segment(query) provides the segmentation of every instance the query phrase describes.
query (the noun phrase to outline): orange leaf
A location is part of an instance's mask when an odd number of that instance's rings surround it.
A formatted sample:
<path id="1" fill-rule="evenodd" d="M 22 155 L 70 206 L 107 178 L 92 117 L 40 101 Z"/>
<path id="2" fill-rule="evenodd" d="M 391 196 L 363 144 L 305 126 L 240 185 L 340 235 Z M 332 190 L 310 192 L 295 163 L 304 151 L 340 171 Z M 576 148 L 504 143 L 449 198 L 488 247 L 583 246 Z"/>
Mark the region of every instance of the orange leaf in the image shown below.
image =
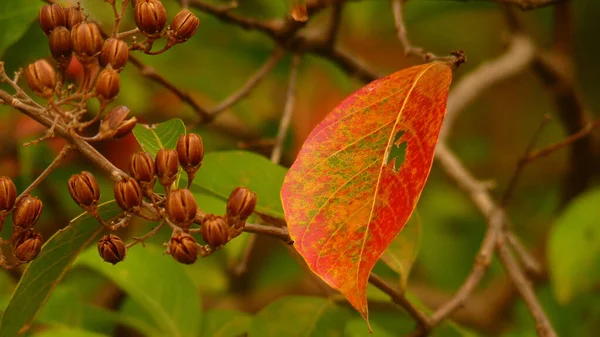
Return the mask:
<path id="1" fill-rule="evenodd" d="M 290 234 L 296 248 L 311 269 L 332 287 L 339 290 L 368 322 L 366 290 L 369 275 L 376 262 L 408 220 L 416 205 L 430 171 L 435 148 L 445 112 L 448 91 L 452 75 L 451 68 L 444 63 L 436 62 L 405 69 L 370 83 L 344 100 L 311 132 L 286 176 L 281 192 L 281 196 Z M 396 154 L 399 149 L 405 149 L 404 156 Z"/>

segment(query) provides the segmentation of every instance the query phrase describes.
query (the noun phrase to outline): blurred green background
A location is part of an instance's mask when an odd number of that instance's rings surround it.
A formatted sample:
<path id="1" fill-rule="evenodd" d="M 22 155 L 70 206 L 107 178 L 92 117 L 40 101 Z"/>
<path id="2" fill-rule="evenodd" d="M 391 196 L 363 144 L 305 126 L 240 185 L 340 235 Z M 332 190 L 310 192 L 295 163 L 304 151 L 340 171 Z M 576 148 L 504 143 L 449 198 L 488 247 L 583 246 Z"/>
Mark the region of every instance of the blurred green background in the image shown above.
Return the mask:
<path id="1" fill-rule="evenodd" d="M 273 239 L 259 237 L 246 274 L 236 275 L 232 270 L 242 253 L 248 233 L 219 252 L 190 266 L 180 266 L 152 246 L 142 253 L 132 253 L 125 262 L 112 268 L 103 264 L 92 246 L 66 275 L 35 322 L 29 335 L 52 336 L 54 329 L 79 329 L 112 336 L 138 336 L 147 323 L 161 318 L 148 318 L 148 305 L 135 290 L 137 281 L 118 279 L 121 272 L 145 274 L 154 269 L 156 287 L 188 289 L 187 300 L 196 295 L 189 309 L 198 315 L 185 319 L 202 321 L 202 329 L 193 333 L 205 336 L 235 336 L 250 332 L 251 336 L 296 336 L 278 325 L 303 326 L 302 315 L 324 307 L 320 299 L 288 297 L 329 294 L 286 246 Z M 568 150 L 564 149 L 527 166 L 507 210 L 515 230 L 547 270 L 536 291 L 560 336 L 594 336 L 600 328 L 600 272 L 600 235 L 580 235 L 582 231 L 600 227 L 600 195 L 593 191 L 563 208 L 559 205 L 561 183 L 568 167 Z M 531 137 L 546 114 L 556 116 L 552 96 L 530 70 L 484 91 L 459 117 L 448 142 L 477 178 L 495 182 L 494 195 L 500 197 Z M 487 224 L 468 199 L 435 163 L 417 209 L 421 230 L 420 249 L 407 286 L 410 294 L 432 310 L 450 297 L 470 272 Z M 259 32 L 247 31 L 197 11 L 201 24 L 197 34 L 189 41 L 157 56 L 138 56 L 205 106 L 214 106 L 245 83 L 246 79 L 268 58 L 275 44 Z M 504 52 L 509 36 L 502 7 L 490 1 L 410 0 L 405 7 L 407 29 L 414 44 L 440 55 L 459 48 L 467 53 L 468 62 L 455 72 L 454 84 L 480 64 Z M 291 58 L 288 54 L 249 96 L 222 114 L 214 124 L 191 129 L 201 134 L 207 151 L 231 150 L 244 146 L 268 157 L 269 147 L 255 145 L 258 140 L 274 138 L 283 109 Z M 535 336 L 535 324 L 496 260 L 481 287 L 453 317 L 461 328 L 440 331 L 438 335 Z M 282 165 L 288 167 L 311 129 L 345 97 L 364 85 L 327 60 L 313 55 L 303 55 L 299 72 L 297 99 Z M 389 1 L 380 0 L 350 1 L 344 7 L 338 42 L 384 75 L 418 62 L 405 57 L 396 36 Z M 41 136 L 43 128 L 11 108 L 0 106 L 0 174 L 10 176 L 21 191 L 48 165 L 60 147 L 60 140 L 24 148 L 20 144 Z M 600 2 L 592 0 L 572 1 L 574 30 L 573 45 L 576 85 L 591 117 L 600 109 L 600 47 L 598 43 Z M 158 123 L 177 117 L 191 124 L 198 118 L 192 110 L 164 88 L 142 77 L 136 68 L 129 64 L 122 73 L 122 87 L 117 103 L 127 105 L 143 123 Z M 66 180 L 83 169 L 98 173 L 104 196 L 112 196 L 110 181 L 81 156 L 72 156 L 34 192 L 46 205 L 38 227 L 46 239 L 81 212 L 68 195 Z M 0 15 L 0 30 L 16 39 L 0 55 L 9 74 L 39 58 L 48 57 L 47 40 L 35 20 L 42 1 L 4 1 L 5 14 L 16 6 L 35 9 L 21 19 L 22 34 Z M 374 290 L 371 305 L 375 336 L 401 336 L 415 325 Z M 326 336 L 369 336 L 365 326 L 340 300 L 327 318 L 318 320 L 331 328 L 297 335 Z M 541 49 L 552 47 L 552 7 L 521 13 L 526 29 Z M 237 13 L 264 20 L 286 16 L 291 6 L 284 0 L 241 0 Z M 130 153 L 140 149 L 133 135 L 122 140 L 100 143 L 97 148 L 118 167 L 126 169 Z M 110 30 L 112 17 L 110 6 L 99 0 L 85 0 L 80 3 L 91 18 Z M 0 273 L 0 303 L 7 303 L 22 271 L 18 269 Z M 553 276 L 568 269 L 572 278 L 587 279 L 589 284 L 571 286 L 569 298 L 559 298 L 561 284 Z M 561 139 L 566 136 L 557 118 L 553 118 L 538 140 L 539 147 Z M 553 272 L 553 263 L 560 265 L 562 256 L 587 255 L 588 261 Z M 308 30 L 328 22 L 328 10 L 310 18 Z M 139 221 L 122 236 L 140 235 L 152 225 Z M 174 0 L 163 0 L 170 19 L 181 7 Z M 397 276 L 386 267 L 379 264 L 375 270 L 393 280 Z M 548 242 L 555 240 L 558 254 L 548 254 Z M 135 27 L 130 14 L 123 24 L 127 30 Z M 72 336 L 87 336 L 81 330 Z M 56 335 L 67 336 L 69 332 L 61 331 Z M 334 325 L 346 316 L 343 325 Z M 165 238 L 153 239 L 159 245 Z M 182 310 L 172 307 L 162 311 Z M 551 239 L 554 230 L 560 234 Z"/>

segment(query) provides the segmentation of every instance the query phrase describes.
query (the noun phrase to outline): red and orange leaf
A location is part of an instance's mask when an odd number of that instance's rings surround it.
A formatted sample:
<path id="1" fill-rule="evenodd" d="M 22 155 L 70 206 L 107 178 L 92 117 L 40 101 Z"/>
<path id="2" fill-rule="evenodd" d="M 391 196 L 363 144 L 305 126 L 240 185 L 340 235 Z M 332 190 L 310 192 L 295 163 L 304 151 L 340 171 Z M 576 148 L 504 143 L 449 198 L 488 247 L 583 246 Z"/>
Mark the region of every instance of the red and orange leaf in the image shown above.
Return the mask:
<path id="1" fill-rule="evenodd" d="M 311 269 L 327 283 L 344 294 L 364 318 L 368 319 L 366 288 L 369 275 L 376 262 L 408 220 L 416 205 L 430 171 L 436 145 L 446 108 L 447 97 L 452 75 L 451 68 L 444 63 L 436 62 L 405 69 L 370 83 L 347 98 L 332 111 L 308 136 L 295 162 L 287 173 L 281 192 L 281 196 L 289 231 L 295 247 Z M 394 156 L 393 147 L 405 148 L 404 159 Z"/>

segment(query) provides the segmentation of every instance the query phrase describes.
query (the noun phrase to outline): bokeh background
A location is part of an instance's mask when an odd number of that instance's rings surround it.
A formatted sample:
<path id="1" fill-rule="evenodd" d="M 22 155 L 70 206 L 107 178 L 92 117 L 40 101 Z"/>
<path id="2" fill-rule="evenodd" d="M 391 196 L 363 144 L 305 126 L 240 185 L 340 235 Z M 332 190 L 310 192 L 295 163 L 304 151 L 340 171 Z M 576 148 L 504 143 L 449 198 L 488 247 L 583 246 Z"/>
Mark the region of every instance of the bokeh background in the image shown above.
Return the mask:
<path id="1" fill-rule="evenodd" d="M 500 197 L 528 143 L 545 115 L 556 117 L 544 128 L 537 145 L 542 146 L 565 138 L 551 95 L 531 70 L 486 89 L 457 119 L 448 143 L 478 179 L 494 181 L 493 195 Z M 433 309 L 449 298 L 469 273 L 486 228 L 486 220 L 435 163 L 417 209 L 421 231 L 419 252 L 407 290 Z M 269 56 L 275 44 L 259 32 L 244 30 L 198 11 L 201 27 L 191 40 L 157 56 L 138 57 L 207 107 L 216 104 L 240 87 Z M 204 309 L 233 309 L 253 314 L 279 297 L 291 295 L 322 295 L 328 293 L 286 246 L 275 240 L 260 237 L 250 259 L 248 272 L 241 275 L 232 272 L 247 241 L 247 234 L 217 254 L 184 269 L 192 276 Z M 455 72 L 454 84 L 480 64 L 503 53 L 510 35 L 502 7 L 491 1 L 410 0 L 405 7 L 407 29 L 414 44 L 440 55 L 460 48 L 466 52 L 468 61 Z M 221 115 L 215 123 L 191 128 L 202 135 L 207 152 L 242 148 L 269 155 L 269 140 L 275 136 L 283 109 L 291 59 L 287 54 L 250 95 Z M 507 210 L 515 230 L 548 270 L 546 247 L 553 224 L 565 208 L 560 202 L 561 185 L 568 168 L 568 148 L 527 165 Z M 289 136 L 286 142 L 282 166 L 290 166 L 309 131 L 344 98 L 364 84 L 329 61 L 314 55 L 303 55 L 299 71 L 297 97 Z M 405 57 L 395 33 L 393 18 L 388 0 L 349 1 L 344 7 L 338 42 L 384 75 L 419 62 Z M 496 260 L 484 282 L 454 318 L 456 322 L 481 336 L 535 336 L 535 324 Z M 70 270 L 43 312 L 38 331 L 48 324 L 74 325 L 116 336 L 135 336 L 134 332 L 113 324 L 93 324 L 71 305 L 79 301 L 118 312 L 129 296 L 105 277 L 84 268 Z M 59 139 L 23 148 L 21 144 L 42 136 L 44 128 L 11 108 L 0 106 L 0 174 L 12 177 L 21 191 L 49 164 L 62 144 Z M 576 87 L 591 119 L 600 109 L 600 43 L 600 2 L 592 0 L 571 1 L 574 29 L 572 44 Z M 191 125 L 198 119 L 192 109 L 159 85 L 142 77 L 136 68 L 129 64 L 123 72 L 119 103 L 129 106 L 142 123 L 158 123 L 177 117 Z M 557 301 L 547 275 L 538 279 L 538 294 L 560 336 L 594 336 L 600 329 L 600 298 L 597 285 L 563 303 Z M 111 182 L 80 156 L 72 156 L 35 191 L 45 205 L 39 228 L 46 239 L 81 212 L 67 194 L 67 177 L 84 169 L 98 173 L 104 196 L 112 196 Z M 47 40 L 34 17 L 24 35 L 0 55 L 9 73 L 49 54 Z M 552 48 L 552 7 L 520 13 L 527 31 L 542 50 Z M 262 19 L 283 17 L 290 11 L 290 3 L 282 0 L 240 0 L 236 13 Z M 140 149 L 133 135 L 124 139 L 101 143 L 97 148 L 118 167 L 126 169 L 130 154 Z M 82 0 L 81 4 L 88 15 L 109 30 L 112 25 L 111 7 L 99 0 Z M 7 303 L 22 270 L 0 272 L 0 303 Z M 326 10 L 310 20 L 307 31 L 326 23 L 329 16 Z M 181 8 L 177 1 L 163 0 L 170 18 Z M 123 236 L 139 234 L 151 227 L 140 221 Z M 366 336 L 366 330 L 346 327 L 345 335 Z M 599 272 L 582 267 L 580 276 L 593 278 Z M 381 323 L 390 336 L 400 335 L 391 324 Z M 600 223 L 598 207 L 589 210 L 589 217 Z M 582 243 L 583 248 L 594 252 L 599 242 Z M 393 279 L 394 273 L 379 265 L 377 271 Z M 124 27 L 135 28 L 131 15 L 124 21 Z M 595 144 L 600 144 L 596 134 L 592 133 Z"/>

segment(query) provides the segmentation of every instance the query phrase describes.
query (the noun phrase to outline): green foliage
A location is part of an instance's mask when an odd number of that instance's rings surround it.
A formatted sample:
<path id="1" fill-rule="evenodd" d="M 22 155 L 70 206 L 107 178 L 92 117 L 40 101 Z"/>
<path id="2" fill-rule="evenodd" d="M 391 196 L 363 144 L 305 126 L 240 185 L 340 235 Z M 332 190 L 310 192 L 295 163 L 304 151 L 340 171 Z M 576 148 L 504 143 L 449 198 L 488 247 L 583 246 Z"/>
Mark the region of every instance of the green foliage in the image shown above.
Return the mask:
<path id="1" fill-rule="evenodd" d="M 0 2 L 0 27 L 3 27 L 0 30 L 0 57 L 3 55 L 7 48 L 23 36 L 29 27 L 30 23 L 34 21 L 39 10 L 40 2 L 36 0 L 5 0 Z"/>
<path id="2" fill-rule="evenodd" d="M 90 249 L 81 254 L 78 264 L 91 268 L 111 280 L 121 288 L 152 318 L 153 336 L 193 337 L 198 335 L 202 318 L 199 297 L 193 296 L 196 292 L 192 281 L 186 273 L 183 266 L 168 256 L 164 256 L 162 248 L 152 245 L 148 245 L 144 248 L 140 245 L 134 249 L 130 249 L 125 260 L 114 266 L 99 259 L 96 249 Z"/>
<path id="3" fill-rule="evenodd" d="M 223 337 L 237 337 L 243 335 L 248 332 L 251 324 L 251 317 L 247 314 L 239 311 L 214 309 L 215 310 L 209 310 L 204 313 L 204 322 L 200 336 Z"/>
<path id="4" fill-rule="evenodd" d="M 600 233 L 598 229 L 598 216 L 594 216 L 598 211 L 600 203 L 600 189 L 595 189 L 583 194 L 572 201 L 557 219 L 554 224 L 548 240 L 550 274 L 554 292 L 558 300 L 563 303 L 567 303 L 575 296 L 591 289 L 600 279 Z"/>
<path id="5" fill-rule="evenodd" d="M 186 133 L 185 125 L 181 119 L 172 119 L 171 120 L 155 125 L 151 125 L 137 124 L 134 129 L 133 132 L 143 150 L 149 153 L 154 158 L 156 154 L 161 148 L 174 149 L 177 143 L 178 137 Z"/>
<path id="6" fill-rule="evenodd" d="M 0 336 L 12 337 L 31 323 L 35 315 L 46 302 L 52 292 L 81 250 L 95 239 L 101 230 L 95 219 L 85 215 L 74 219 L 69 226 L 59 231 L 45 243 L 40 253 L 34 261 L 30 263 L 20 280 L 3 315 L 0 324 Z M 109 218 L 118 212 L 116 206 L 112 203 L 99 208 L 100 215 Z"/>
<path id="7" fill-rule="evenodd" d="M 343 336 L 343 327 L 352 314 L 349 309 L 337 305 L 333 300 L 329 299 L 314 297 L 304 297 L 290 296 L 275 301 L 270 304 L 254 317 L 248 337 L 272 337 L 287 336 L 291 337 L 312 336 Z M 366 333 L 366 328 L 363 321 L 363 327 Z"/>
<path id="8" fill-rule="evenodd" d="M 421 222 L 417 212 L 415 212 L 401 231 L 388 247 L 380 259 L 399 275 L 400 283 L 400 287 L 403 292 L 406 289 L 409 276 L 413 265 L 417 257 L 420 245 L 421 231 Z"/>
<path id="9" fill-rule="evenodd" d="M 284 168 L 271 162 L 264 157 L 250 152 L 242 151 L 229 151 L 225 152 L 214 152 L 206 154 L 202 166 L 193 183 L 193 191 L 198 191 L 226 201 L 232 190 L 239 186 L 245 186 L 257 193 L 258 197 L 256 211 L 262 213 L 276 217 L 283 218 L 283 212 L 279 196 L 279 190 L 286 172 Z"/>
<path id="10" fill-rule="evenodd" d="M 36 337 L 107 337 L 110 335 L 101 334 L 88 331 L 84 330 L 66 328 L 62 327 L 64 328 L 53 329 L 42 332 L 34 335 Z"/>

